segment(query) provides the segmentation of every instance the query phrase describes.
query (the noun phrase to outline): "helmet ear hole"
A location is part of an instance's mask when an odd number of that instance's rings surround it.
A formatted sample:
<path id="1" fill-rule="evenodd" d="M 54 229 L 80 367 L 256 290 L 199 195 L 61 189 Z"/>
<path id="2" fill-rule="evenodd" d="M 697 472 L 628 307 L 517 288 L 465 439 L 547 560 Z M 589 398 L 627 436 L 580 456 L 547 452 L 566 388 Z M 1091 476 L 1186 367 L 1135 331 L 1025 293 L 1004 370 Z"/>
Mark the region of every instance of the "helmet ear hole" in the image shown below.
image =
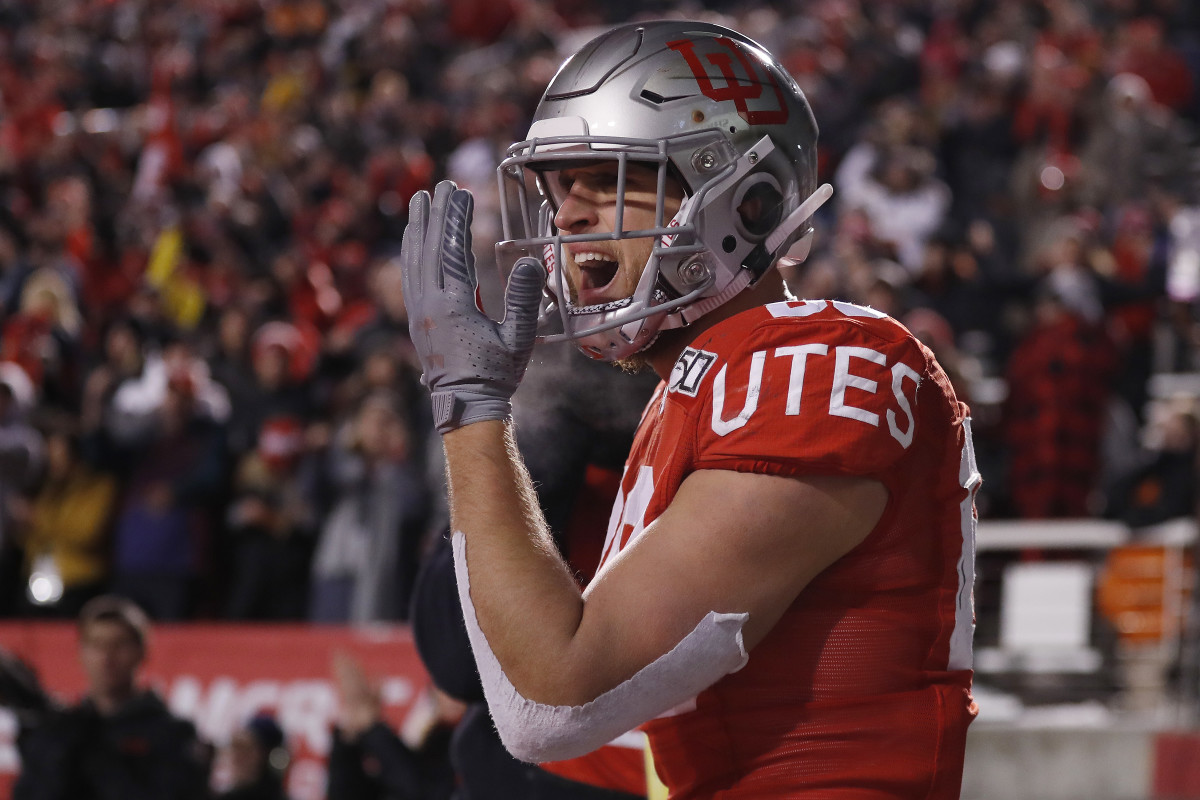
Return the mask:
<path id="1" fill-rule="evenodd" d="M 735 195 L 733 204 L 737 215 L 737 223 L 741 233 L 750 241 L 760 241 L 778 226 L 783 216 L 783 195 L 774 178 L 767 174 L 758 174 L 743 183 Z"/>

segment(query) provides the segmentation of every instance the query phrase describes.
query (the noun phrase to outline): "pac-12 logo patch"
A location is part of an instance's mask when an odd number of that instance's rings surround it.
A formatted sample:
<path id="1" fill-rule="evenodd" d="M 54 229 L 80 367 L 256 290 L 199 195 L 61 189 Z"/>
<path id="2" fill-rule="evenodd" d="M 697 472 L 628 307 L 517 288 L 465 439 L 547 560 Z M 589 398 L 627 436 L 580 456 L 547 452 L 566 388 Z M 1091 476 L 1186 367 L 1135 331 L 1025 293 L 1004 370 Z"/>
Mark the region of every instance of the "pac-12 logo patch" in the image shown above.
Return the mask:
<path id="1" fill-rule="evenodd" d="M 688 347 L 682 353 L 673 366 L 668 386 L 668 391 L 681 393 L 692 397 L 696 396 L 704 377 L 717 358 L 716 354 L 709 352 Z"/>

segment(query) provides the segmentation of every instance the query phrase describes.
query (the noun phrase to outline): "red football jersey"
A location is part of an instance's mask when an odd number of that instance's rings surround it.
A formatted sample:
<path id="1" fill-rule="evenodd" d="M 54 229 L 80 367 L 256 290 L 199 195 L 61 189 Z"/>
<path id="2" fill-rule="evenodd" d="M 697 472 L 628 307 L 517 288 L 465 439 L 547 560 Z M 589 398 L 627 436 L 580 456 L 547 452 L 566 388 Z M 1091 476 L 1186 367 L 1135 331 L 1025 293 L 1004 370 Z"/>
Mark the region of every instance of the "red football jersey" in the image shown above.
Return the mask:
<path id="1" fill-rule="evenodd" d="M 602 565 L 664 511 L 684 479 L 696 469 L 720 469 L 776 475 L 842 475 L 870 477 L 885 484 L 891 495 L 879 523 L 863 542 L 814 578 L 750 655 L 746 667 L 720 680 L 696 697 L 693 708 L 645 724 L 658 772 L 674 798 L 959 798 L 967 727 L 976 714 L 971 688 L 976 470 L 967 407 L 959 402 L 934 356 L 899 323 L 871 309 L 824 300 L 775 303 L 741 313 L 698 335 L 650 400 L 636 438 L 609 525 Z"/>

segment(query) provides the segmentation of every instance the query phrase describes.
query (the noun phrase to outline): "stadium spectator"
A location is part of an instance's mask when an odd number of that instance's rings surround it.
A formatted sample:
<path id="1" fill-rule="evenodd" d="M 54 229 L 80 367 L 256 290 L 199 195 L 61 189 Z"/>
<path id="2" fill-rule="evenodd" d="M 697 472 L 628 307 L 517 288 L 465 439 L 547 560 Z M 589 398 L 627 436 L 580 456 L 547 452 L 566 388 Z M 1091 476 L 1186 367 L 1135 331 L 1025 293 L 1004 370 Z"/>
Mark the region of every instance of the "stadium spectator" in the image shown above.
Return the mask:
<path id="1" fill-rule="evenodd" d="M 1081 198 L 1088 206 L 1120 208 L 1131 201 L 1143 201 L 1153 182 L 1176 180 L 1189 170 L 1188 133 L 1179 117 L 1154 101 L 1150 87 L 1141 76 L 1121 72 L 1108 82 L 1101 100 L 1102 104 L 1080 147 L 1080 167 L 1082 174 Z"/>
<path id="2" fill-rule="evenodd" d="M 316 409 L 309 382 L 318 349 L 318 335 L 314 332 L 307 333 L 291 323 L 275 320 L 260 326 L 251 337 L 249 347 L 250 380 L 239 385 L 239 403 L 232 407 L 229 422 L 230 449 L 233 456 L 239 457 L 253 448 L 266 421 L 274 419 L 289 419 L 302 430 L 311 423 Z"/>
<path id="3" fill-rule="evenodd" d="M 212 388 L 203 369 L 184 352 L 162 361 L 162 396 L 155 398 L 160 386 L 154 381 L 143 383 L 144 393 L 114 396 L 125 425 L 112 431 L 107 441 L 113 463 L 126 465 L 125 490 L 114 521 L 113 590 L 137 601 L 157 620 L 183 620 L 195 615 L 205 573 L 203 567 L 214 543 L 214 526 L 220 521 L 211 505 L 224 486 L 226 458 L 223 424 L 202 403 L 204 388 Z"/>
<path id="4" fill-rule="evenodd" d="M 120 387 L 126 383 L 138 380 L 145 370 L 150 353 L 145 331 L 140 322 L 131 317 L 121 317 L 110 321 L 99 337 L 101 341 L 99 352 L 94 354 L 94 363 L 84 382 L 80 403 L 81 425 L 84 433 L 90 435 L 114 424 L 113 398 Z"/>
<path id="5" fill-rule="evenodd" d="M 233 732 L 228 747 L 230 774 L 230 787 L 217 795 L 217 800 L 288 800 L 284 787 L 284 779 L 290 760 L 284 733 L 274 718 L 267 714 L 256 714 L 244 723 Z"/>
<path id="6" fill-rule="evenodd" d="M 407 619 L 411 592 L 418 568 L 428 509 L 428 494 L 410 452 L 410 441 L 402 403 L 393 392 L 378 390 L 364 398 L 331 443 L 324 472 L 332 498 L 329 511 L 320 530 L 313 561 L 310 618 L 319 623 Z"/>
<path id="7" fill-rule="evenodd" d="M 424 442 L 430 428 L 424 412 L 424 402 L 420 400 L 419 367 L 409 338 L 399 264 L 392 257 L 373 264 L 368 275 L 370 301 L 358 303 L 347 311 L 324 339 L 325 348 L 322 354 L 321 369 L 325 384 L 335 384 L 330 401 L 334 409 L 351 408 L 376 389 L 395 392 L 408 411 L 406 418 L 414 448 L 413 453 L 419 460 L 424 458 Z"/>
<path id="8" fill-rule="evenodd" d="M 29 613 L 75 618 L 86 601 L 104 591 L 110 577 L 108 550 L 111 527 L 119 487 L 115 476 L 86 460 L 79 436 L 64 419 L 47 430 L 45 441 L 46 463 L 45 474 L 28 503 L 21 532 L 25 555 L 26 608 Z"/>
<path id="9" fill-rule="evenodd" d="M 1004 78 L 985 68 L 981 75 L 964 78 L 947 113 L 947 118 L 940 135 L 940 156 L 954 201 L 951 212 L 961 226 L 976 220 L 990 221 L 994 226 L 996 216 L 1003 213 L 1009 189 L 1011 167 L 1018 151 L 1012 128 L 1011 111 Z"/>
<path id="10" fill-rule="evenodd" d="M 1078 220 L 1059 220 L 1057 238 L 1042 255 L 1047 272 L 1039 286 L 1031 327 L 1017 344 L 1007 366 L 1009 393 L 1005 402 L 1006 440 L 1011 458 L 1008 479 L 1013 508 L 1018 516 L 1028 518 L 1085 517 L 1099 512 L 1095 495 L 1101 470 L 1100 444 L 1111 391 L 1114 356 L 1112 344 L 1103 326 L 1103 314 L 1097 282 L 1082 260 L 1084 243 Z"/>
<path id="11" fill-rule="evenodd" d="M 965 232 L 949 223 L 927 243 L 921 268 L 914 277 L 909 297 L 911 306 L 933 310 L 950 324 L 956 344 L 977 359 L 986 362 L 992 370 L 1008 355 L 1010 335 L 999 317 L 1005 312 L 1006 300 L 1020 293 L 1028 281 L 1015 278 L 996 263 L 1001 260 L 992 226 L 984 220 L 975 220 Z"/>
<path id="12" fill-rule="evenodd" d="M 448 747 L 454 727 L 462 713 L 462 706 L 436 690 L 425 696 L 429 701 L 415 703 L 413 714 L 424 713 L 426 718 L 410 725 L 407 721 L 402 736 L 392 729 L 383 718 L 379 689 L 369 679 L 358 662 L 344 651 L 333 656 L 333 674 L 339 693 L 340 704 L 337 724 L 334 730 L 328 770 L 327 800 L 445 800 L 451 796 L 466 800 L 462 794 L 455 792 L 456 781 L 448 756 Z"/>
<path id="13" fill-rule="evenodd" d="M 18 521 L 12 516 L 26 508 L 21 495 L 33 486 L 40 475 L 45 461 L 45 438 L 27 421 L 36 401 L 35 387 L 21 366 L 3 361 L 0 365 L 0 580 L 0 615 L 12 615 L 18 607 L 24 585 L 20 578 L 23 558 Z"/>
<path id="14" fill-rule="evenodd" d="M 1192 401 L 1161 403 L 1146 427 L 1148 443 L 1141 463 L 1121 476 L 1106 492 L 1105 515 L 1122 521 L 1134 528 L 1147 526 L 1173 519 L 1193 516 L 1196 512 L 1198 453 L 1200 449 L 1200 424 Z"/>
<path id="15" fill-rule="evenodd" d="M 870 228 L 872 237 L 884 247 L 884 255 L 898 262 L 914 275 L 921 267 L 926 243 L 944 222 L 949 212 L 951 197 L 949 190 L 934 174 L 936 163 L 932 153 L 920 148 L 902 146 L 877 152 L 876 160 L 865 176 L 842 193 L 840 201 L 844 209 L 861 211 Z"/>
<path id="16" fill-rule="evenodd" d="M 1150 193 L 1151 207 L 1153 212 L 1156 243 L 1165 262 L 1166 327 L 1168 346 L 1155 357 L 1167 371 L 1189 371 L 1200 367 L 1197 346 L 1200 342 L 1200 327 L 1197 323 L 1200 309 L 1200 203 L 1175 187 L 1163 185 L 1154 188 Z"/>
<path id="17" fill-rule="evenodd" d="M 243 406 L 252 404 L 258 387 L 252 356 L 251 336 L 253 332 L 253 320 L 246 304 L 232 304 L 221 312 L 215 324 L 207 360 L 213 380 L 220 384 L 229 396 L 231 411 L 229 423 L 228 442 L 231 455 L 236 457 L 252 449 L 257 431 L 253 422 L 242 422 Z"/>
<path id="18" fill-rule="evenodd" d="M 307 618 L 311 561 L 318 520 L 315 489 L 317 455 L 308 450 L 305 431 L 291 416 L 268 419 L 258 432 L 256 448 L 242 456 L 236 466 L 226 524 L 229 548 L 230 575 L 226 613 L 232 619 L 299 620 Z"/>
<path id="19" fill-rule="evenodd" d="M 46 403 L 58 406 L 67 406 L 73 403 L 78 394 L 77 375 L 82 320 L 70 287 L 61 272 L 43 266 L 30 274 L 23 283 L 18 310 L 5 321 L 0 349 L 0 360 L 17 363 L 26 371 Z"/>
<path id="20" fill-rule="evenodd" d="M 23 765 L 13 792 L 14 800 L 72 800 L 85 797 L 101 800 L 198 800 L 209 796 L 208 783 L 211 749 L 197 737 L 193 724 L 173 716 L 156 693 L 139 685 L 139 673 L 149 645 L 150 627 L 146 615 L 136 605 L 125 599 L 105 594 L 86 603 L 78 618 L 80 658 L 87 680 L 87 694 L 76 704 L 61 708 L 43 695 L 34 683 L 26 701 L 17 743 Z"/>
<path id="21" fill-rule="evenodd" d="M 1167 306 L 1166 291 L 1167 258 L 1158 238 L 1152 213 L 1152 200 L 1144 199 L 1114 207 L 1108 242 L 1097 242 L 1094 258 L 1102 275 L 1102 295 L 1108 308 L 1106 326 L 1117 350 L 1114 389 L 1137 420 L 1144 420 L 1149 405 L 1151 376 L 1156 370 L 1156 340 L 1160 307 Z"/>
<path id="22" fill-rule="evenodd" d="M 1155 102 L 1176 111 L 1187 110 L 1193 98 L 1196 81 L 1183 56 L 1167 39 L 1166 21 L 1161 17 L 1148 15 L 1128 20 L 1115 30 L 1116 45 L 1109 68 L 1114 74 L 1131 73 L 1144 79 Z"/>

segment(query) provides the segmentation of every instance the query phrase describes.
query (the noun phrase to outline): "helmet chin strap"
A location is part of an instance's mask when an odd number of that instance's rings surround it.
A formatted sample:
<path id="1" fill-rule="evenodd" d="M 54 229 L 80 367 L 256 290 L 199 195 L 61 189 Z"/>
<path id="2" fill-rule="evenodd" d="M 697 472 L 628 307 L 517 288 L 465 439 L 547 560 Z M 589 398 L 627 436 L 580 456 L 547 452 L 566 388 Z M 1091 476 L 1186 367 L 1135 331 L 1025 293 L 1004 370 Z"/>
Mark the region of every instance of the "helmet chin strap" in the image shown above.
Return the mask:
<path id="1" fill-rule="evenodd" d="M 691 304 L 680 308 L 668 315 L 662 324 L 661 329 L 672 329 L 681 327 L 691 324 L 704 315 L 730 300 L 750 284 L 752 277 L 750 270 L 743 268 L 724 290 L 718 294 L 695 302 Z"/>

